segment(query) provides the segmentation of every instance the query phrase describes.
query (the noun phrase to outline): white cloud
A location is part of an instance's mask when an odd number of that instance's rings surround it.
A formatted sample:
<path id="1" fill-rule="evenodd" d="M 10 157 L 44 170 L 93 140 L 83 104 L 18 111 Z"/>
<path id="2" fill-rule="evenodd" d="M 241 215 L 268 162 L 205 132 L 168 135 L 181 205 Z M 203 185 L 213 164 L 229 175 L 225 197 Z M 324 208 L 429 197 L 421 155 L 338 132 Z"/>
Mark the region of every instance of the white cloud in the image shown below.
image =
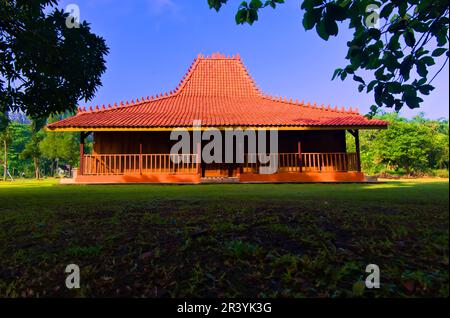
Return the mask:
<path id="1" fill-rule="evenodd" d="M 159 15 L 167 13 L 175 14 L 179 11 L 180 7 L 172 0 L 148 0 L 149 2 L 149 9 L 151 14 L 155 15 Z"/>

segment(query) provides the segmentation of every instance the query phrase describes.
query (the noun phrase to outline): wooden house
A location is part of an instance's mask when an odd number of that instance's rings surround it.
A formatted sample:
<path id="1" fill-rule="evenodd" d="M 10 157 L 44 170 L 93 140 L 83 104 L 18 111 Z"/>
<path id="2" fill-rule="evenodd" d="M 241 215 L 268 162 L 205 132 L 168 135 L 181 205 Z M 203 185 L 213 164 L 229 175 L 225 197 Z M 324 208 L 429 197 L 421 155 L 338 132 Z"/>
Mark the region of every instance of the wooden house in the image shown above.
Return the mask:
<path id="1" fill-rule="evenodd" d="M 357 109 L 334 107 L 267 95 L 257 87 L 239 56 L 228 57 L 217 53 L 207 57 L 199 54 L 175 90 L 154 96 L 114 104 L 79 109 L 77 115 L 48 125 L 48 130 L 58 132 L 71 131 L 81 132 L 80 151 L 80 166 L 75 180 L 79 183 L 198 183 L 219 180 L 239 182 L 364 182 L 364 175 L 361 169 L 359 142 L 359 129 L 382 129 L 387 127 L 387 122 L 375 119 L 369 119 L 359 114 Z M 261 164 L 252 160 L 257 154 L 248 152 L 249 147 L 245 146 L 244 160 L 224 163 L 220 162 L 206 163 L 200 154 L 207 141 L 203 140 L 193 145 L 190 152 L 180 154 L 184 160 L 173 160 L 172 147 L 176 142 L 169 137 L 175 129 L 186 129 L 192 135 L 197 131 L 206 131 L 213 127 L 224 133 L 230 129 L 278 131 L 278 151 L 265 153 L 277 159 L 277 170 L 270 174 L 260 173 Z M 346 141 L 346 131 L 355 137 L 356 152 L 347 152 Z M 92 133 L 94 142 L 92 153 L 85 153 L 85 138 Z M 201 123 L 201 127 L 194 126 L 194 122 Z"/>

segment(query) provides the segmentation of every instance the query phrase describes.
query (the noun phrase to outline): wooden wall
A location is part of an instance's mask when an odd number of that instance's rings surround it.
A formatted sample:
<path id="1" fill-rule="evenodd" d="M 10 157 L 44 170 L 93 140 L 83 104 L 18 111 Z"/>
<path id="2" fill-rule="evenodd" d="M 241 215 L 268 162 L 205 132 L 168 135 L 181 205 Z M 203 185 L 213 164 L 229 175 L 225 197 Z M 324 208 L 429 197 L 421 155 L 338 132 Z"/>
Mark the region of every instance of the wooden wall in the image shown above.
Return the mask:
<path id="1" fill-rule="evenodd" d="M 94 145 L 93 150 L 94 154 L 139 154 L 139 144 L 142 143 L 143 147 L 143 153 L 151 154 L 152 153 L 170 153 L 172 146 L 176 141 L 170 141 L 170 132 L 94 132 Z M 324 131 L 279 131 L 279 153 L 294 153 L 298 151 L 298 141 L 302 142 L 302 152 L 346 152 L 345 130 L 336 130 Z M 209 143 L 204 141 L 204 144 Z"/>

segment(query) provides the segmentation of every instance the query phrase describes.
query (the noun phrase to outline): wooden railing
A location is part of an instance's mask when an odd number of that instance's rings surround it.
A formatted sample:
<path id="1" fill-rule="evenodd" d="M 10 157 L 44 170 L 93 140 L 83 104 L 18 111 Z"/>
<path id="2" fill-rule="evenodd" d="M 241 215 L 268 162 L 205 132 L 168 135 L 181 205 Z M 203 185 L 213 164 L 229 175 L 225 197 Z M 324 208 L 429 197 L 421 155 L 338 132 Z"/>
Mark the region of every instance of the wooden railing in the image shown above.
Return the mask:
<path id="1" fill-rule="evenodd" d="M 84 155 L 83 164 L 83 175 L 112 175 L 135 174 L 179 173 L 197 173 L 196 155 L 192 154 L 175 155 L 167 154 L 104 154 L 100 155 Z"/>
<path id="2" fill-rule="evenodd" d="M 278 159 L 278 172 L 336 172 L 357 171 L 357 157 L 356 153 L 302 153 L 301 156 L 297 153 L 281 153 L 277 154 L 270 154 L 271 163 Z M 267 166 L 267 164 L 261 164 L 259 160 L 255 160 L 258 156 L 258 154 L 246 154 L 244 165 L 244 173 L 247 172 L 258 173 L 261 166 Z"/>
<path id="3" fill-rule="evenodd" d="M 83 155 L 82 172 L 83 175 L 113 175 L 136 174 L 184 174 L 199 173 L 199 166 L 197 163 L 197 155 L 193 154 L 174 155 L 170 154 L 103 154 L 99 155 Z M 270 154 L 270 159 L 272 163 L 277 163 L 277 172 L 326 172 L 330 171 L 334 172 L 355 171 L 358 169 L 356 153 L 303 153 L 301 156 L 297 153 L 279 153 L 277 154 Z M 245 154 L 244 163 L 241 165 L 243 173 L 259 173 L 261 166 L 268 166 L 259 160 L 258 154 Z"/>

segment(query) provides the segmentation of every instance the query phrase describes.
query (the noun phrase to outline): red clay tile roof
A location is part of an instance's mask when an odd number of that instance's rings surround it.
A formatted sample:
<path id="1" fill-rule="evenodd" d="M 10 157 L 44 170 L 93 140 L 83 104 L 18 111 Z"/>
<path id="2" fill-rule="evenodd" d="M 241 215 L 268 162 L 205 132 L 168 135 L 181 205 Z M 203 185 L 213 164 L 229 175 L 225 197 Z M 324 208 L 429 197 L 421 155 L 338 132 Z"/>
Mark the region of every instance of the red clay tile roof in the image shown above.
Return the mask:
<path id="1" fill-rule="evenodd" d="M 352 126 L 382 128 L 387 126 L 386 122 L 374 119 L 370 120 L 358 113 L 357 109 L 347 109 L 327 106 L 307 103 L 269 96 L 260 91 L 246 69 L 239 56 L 227 57 L 217 53 L 209 57 L 198 56 L 193 63 L 175 90 L 170 92 L 129 102 L 86 109 L 80 107 L 77 115 L 48 125 L 49 130 L 57 130 L 63 128 L 74 128 L 81 129 L 96 128 L 155 128 L 192 127 L 195 120 L 200 120 L 203 127 L 248 126 L 292 127 L 309 126 L 337 127 L 342 126 Z"/>

